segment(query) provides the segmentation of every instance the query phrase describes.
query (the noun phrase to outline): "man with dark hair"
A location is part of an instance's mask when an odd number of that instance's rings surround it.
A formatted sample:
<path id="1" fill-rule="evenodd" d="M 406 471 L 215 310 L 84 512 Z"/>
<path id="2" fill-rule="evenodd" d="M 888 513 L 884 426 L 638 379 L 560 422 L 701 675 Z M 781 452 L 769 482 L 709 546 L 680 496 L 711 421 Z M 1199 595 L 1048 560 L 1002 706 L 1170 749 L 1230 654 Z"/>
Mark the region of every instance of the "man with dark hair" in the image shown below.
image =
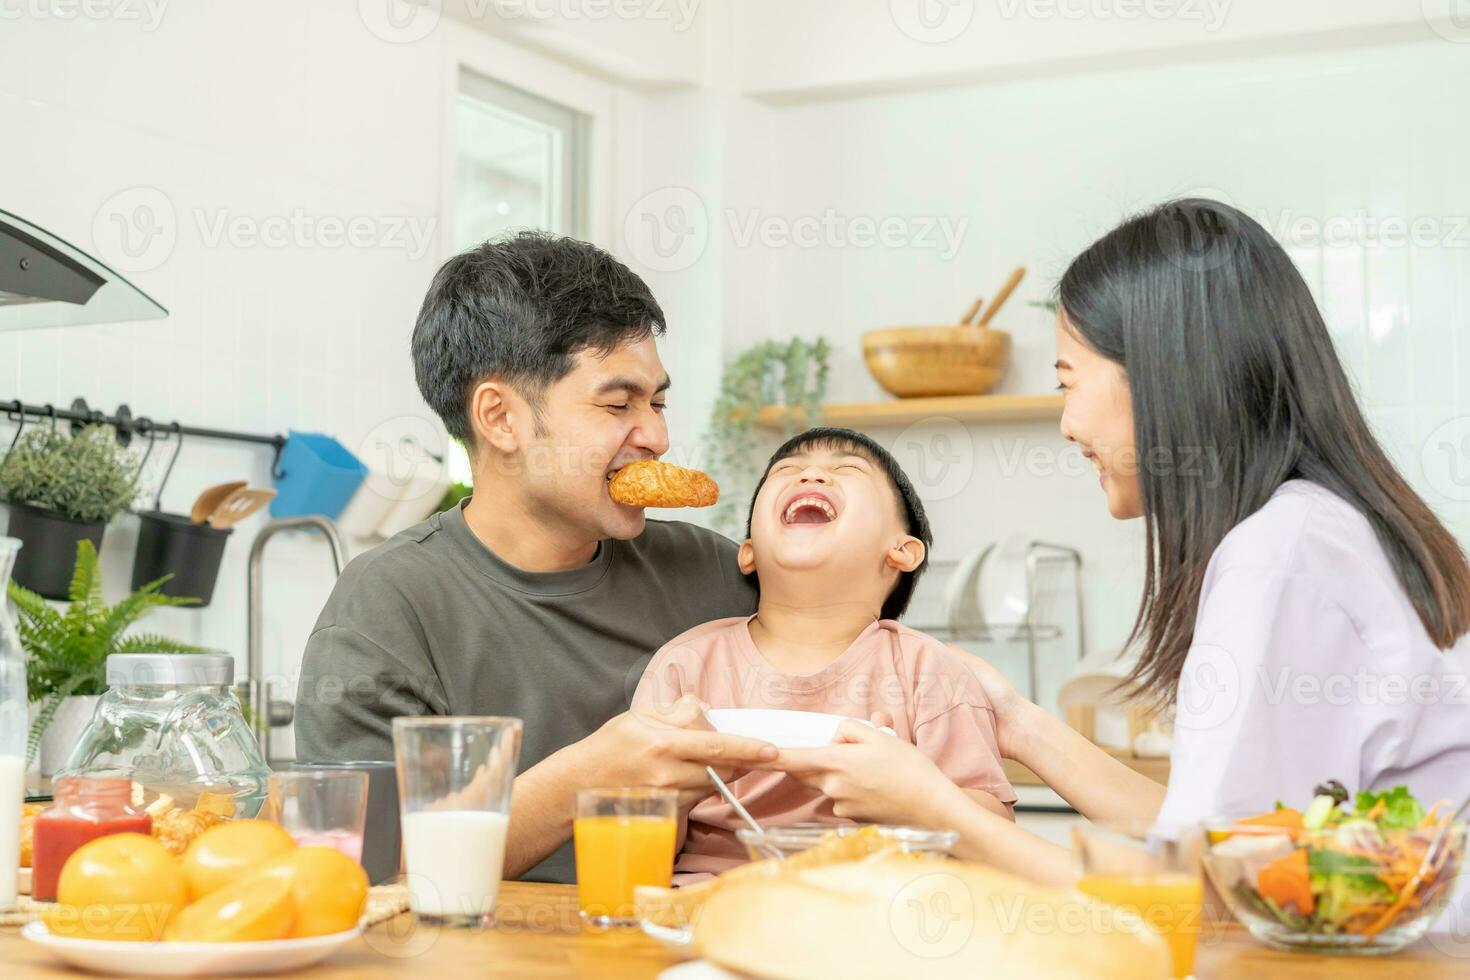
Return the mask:
<path id="1" fill-rule="evenodd" d="M 401 715 L 509 715 L 525 721 L 504 875 L 565 882 L 575 880 L 570 835 L 575 790 L 592 785 L 656 785 L 680 787 L 688 805 L 710 792 L 704 765 L 746 765 L 775 757 L 765 743 L 712 733 L 695 702 L 629 713 L 629 697 L 654 649 L 698 622 L 754 611 L 754 590 L 739 574 L 735 544 L 713 532 L 682 522 L 645 521 L 644 511 L 612 501 L 607 480 L 624 464 L 666 453 L 665 401 L 670 384 L 654 342 L 664 331 L 664 315 L 642 280 L 609 254 L 584 242 L 529 232 L 469 250 L 444 264 L 429 287 L 411 340 L 417 382 L 427 402 L 471 452 L 475 493 L 466 502 L 397 535 L 349 564 L 322 613 L 303 658 L 296 726 L 298 757 L 307 762 L 392 759 L 391 719 Z"/>

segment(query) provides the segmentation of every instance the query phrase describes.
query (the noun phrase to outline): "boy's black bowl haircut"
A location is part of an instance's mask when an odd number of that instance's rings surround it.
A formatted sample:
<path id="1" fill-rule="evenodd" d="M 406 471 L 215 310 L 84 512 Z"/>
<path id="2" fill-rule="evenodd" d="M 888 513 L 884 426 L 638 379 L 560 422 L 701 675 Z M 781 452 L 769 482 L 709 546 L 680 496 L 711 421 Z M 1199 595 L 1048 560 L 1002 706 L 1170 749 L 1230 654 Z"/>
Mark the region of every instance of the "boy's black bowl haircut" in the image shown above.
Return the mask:
<path id="1" fill-rule="evenodd" d="M 833 427 L 819 427 L 797 434 L 777 449 L 768 462 L 752 495 L 746 530 L 746 538 L 750 538 L 755 502 L 772 467 L 782 460 L 813 449 L 824 449 L 848 452 L 861 456 L 886 473 L 904 511 L 907 533 L 923 542 L 925 549 L 924 559 L 913 571 L 903 573 L 883 604 L 880 618 L 897 620 L 908 607 L 918 579 L 927 566 L 932 545 L 932 535 L 922 503 L 912 484 L 892 454 L 865 434 L 850 429 Z M 759 590 L 758 576 L 753 572 L 746 576 Z"/>

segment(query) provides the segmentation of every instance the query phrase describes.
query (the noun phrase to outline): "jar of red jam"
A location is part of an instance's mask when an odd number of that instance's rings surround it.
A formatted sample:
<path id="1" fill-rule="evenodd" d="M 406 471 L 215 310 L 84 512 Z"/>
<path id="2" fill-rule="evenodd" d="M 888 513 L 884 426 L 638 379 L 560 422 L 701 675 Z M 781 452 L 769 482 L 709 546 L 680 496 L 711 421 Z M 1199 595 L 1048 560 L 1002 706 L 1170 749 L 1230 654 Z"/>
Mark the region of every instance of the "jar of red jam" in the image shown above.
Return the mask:
<path id="1" fill-rule="evenodd" d="M 55 901 L 59 876 L 67 858 L 82 845 L 95 838 L 123 832 L 151 833 L 153 819 L 147 812 L 131 804 L 131 779 L 110 777 L 58 776 L 53 782 L 53 804 L 36 816 L 33 827 L 32 896 L 36 901 Z"/>

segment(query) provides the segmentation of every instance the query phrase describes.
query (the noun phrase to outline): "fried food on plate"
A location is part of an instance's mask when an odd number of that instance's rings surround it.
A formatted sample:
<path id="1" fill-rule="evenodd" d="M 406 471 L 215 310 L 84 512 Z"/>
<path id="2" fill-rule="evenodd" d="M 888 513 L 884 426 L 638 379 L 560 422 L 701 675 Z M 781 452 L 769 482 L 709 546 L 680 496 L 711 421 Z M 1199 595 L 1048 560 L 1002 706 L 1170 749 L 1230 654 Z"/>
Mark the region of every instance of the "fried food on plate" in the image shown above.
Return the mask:
<path id="1" fill-rule="evenodd" d="M 153 817 L 152 835 L 175 855 L 182 855 L 189 844 L 206 830 L 230 818 L 235 812 L 234 799 L 224 794 L 206 791 L 199 794 L 195 806 L 187 810 L 177 807 L 170 796 L 162 795 L 146 808 Z"/>
<path id="2" fill-rule="evenodd" d="M 708 476 L 702 472 L 651 459 L 634 461 L 619 470 L 611 478 L 610 489 L 612 499 L 624 505 L 642 507 L 706 507 L 718 502 L 719 486 Z"/>
<path id="3" fill-rule="evenodd" d="M 199 794 L 193 808 L 184 810 L 168 793 L 160 793 L 144 808 L 152 818 L 152 836 L 173 854 L 181 855 L 189 843 L 206 829 L 231 818 L 236 808 L 234 799 L 229 795 L 212 791 L 204 791 Z M 35 818 L 47 805 L 39 803 L 25 803 L 20 824 L 20 867 L 31 868 Z M 134 780 L 131 799 L 135 806 L 142 806 L 148 790 Z"/>
<path id="4" fill-rule="evenodd" d="M 45 809 L 45 805 L 40 803 L 24 803 L 20 824 L 20 845 L 19 868 L 32 868 L 34 832 L 34 822 L 37 815 Z"/>

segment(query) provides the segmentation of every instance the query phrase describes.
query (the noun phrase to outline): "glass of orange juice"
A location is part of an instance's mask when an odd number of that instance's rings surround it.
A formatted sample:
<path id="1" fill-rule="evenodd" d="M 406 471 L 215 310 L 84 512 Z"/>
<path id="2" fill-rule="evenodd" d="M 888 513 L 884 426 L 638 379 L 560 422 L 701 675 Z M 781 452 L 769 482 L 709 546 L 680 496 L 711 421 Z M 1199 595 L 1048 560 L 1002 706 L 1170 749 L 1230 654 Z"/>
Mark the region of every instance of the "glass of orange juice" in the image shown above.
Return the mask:
<path id="1" fill-rule="evenodd" d="M 638 921 L 633 899 L 635 886 L 644 885 L 667 887 L 671 884 L 677 828 L 677 790 L 634 788 L 590 789 L 578 791 L 574 827 L 575 853 L 580 911 L 584 920 L 595 927 L 616 927 L 636 925 Z"/>
<path id="2" fill-rule="evenodd" d="M 1074 827 L 1074 841 L 1082 872 L 1077 889 L 1106 903 L 1126 908 L 1161 935 L 1169 944 L 1175 978 L 1193 976 L 1196 947 L 1203 919 L 1202 836 L 1198 829 L 1188 827 L 1168 828 L 1127 821 L 1114 823 L 1083 823 Z"/>

